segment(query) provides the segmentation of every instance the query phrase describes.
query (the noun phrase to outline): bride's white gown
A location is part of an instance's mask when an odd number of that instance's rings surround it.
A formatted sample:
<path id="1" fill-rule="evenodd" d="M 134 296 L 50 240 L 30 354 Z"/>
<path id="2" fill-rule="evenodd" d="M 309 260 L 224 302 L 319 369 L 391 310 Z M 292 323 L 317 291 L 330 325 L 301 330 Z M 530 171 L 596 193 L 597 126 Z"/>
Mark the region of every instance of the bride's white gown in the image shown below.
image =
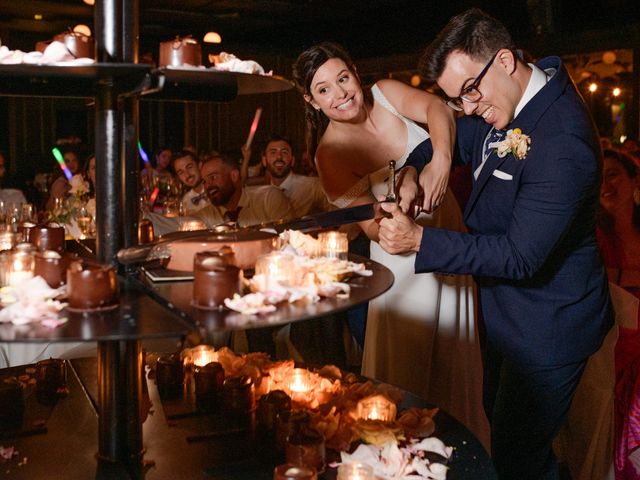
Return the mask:
<path id="1" fill-rule="evenodd" d="M 391 269 L 395 278 L 394 286 L 387 292 L 369 303 L 362 371 L 363 375 L 394 385 L 411 392 L 442 408 L 466 425 L 488 447 L 489 429 L 482 405 L 482 366 L 475 316 L 473 279 L 465 275 L 444 275 L 436 273 L 414 274 L 415 254 L 403 255 L 389 255 L 375 242 L 371 242 L 371 258 Z M 423 214 L 416 220 L 421 224 L 457 231 L 464 230 L 462 215 L 454 195 L 448 190 L 442 205 L 431 215 Z M 368 189 L 376 196 L 387 194 L 386 180 L 388 169 L 384 168 L 364 178 L 333 203 L 343 208 Z M 397 168 L 401 167 L 412 150 L 429 136 L 427 132 L 414 123 L 398 114 L 375 84 L 372 88 L 374 100 L 399 117 L 407 125 L 408 139 L 405 155 L 396 161 Z"/>

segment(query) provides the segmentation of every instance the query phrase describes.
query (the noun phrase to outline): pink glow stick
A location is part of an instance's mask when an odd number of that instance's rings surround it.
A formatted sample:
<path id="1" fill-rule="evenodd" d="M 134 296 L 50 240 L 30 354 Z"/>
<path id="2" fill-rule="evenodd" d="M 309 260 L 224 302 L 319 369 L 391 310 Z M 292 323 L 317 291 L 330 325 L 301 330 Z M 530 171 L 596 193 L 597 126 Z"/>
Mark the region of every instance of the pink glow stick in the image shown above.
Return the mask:
<path id="1" fill-rule="evenodd" d="M 245 144 L 245 148 L 250 148 L 255 134 L 257 130 L 261 115 L 262 111 L 262 107 L 257 107 L 254 118 L 250 128 L 250 130 Z"/>

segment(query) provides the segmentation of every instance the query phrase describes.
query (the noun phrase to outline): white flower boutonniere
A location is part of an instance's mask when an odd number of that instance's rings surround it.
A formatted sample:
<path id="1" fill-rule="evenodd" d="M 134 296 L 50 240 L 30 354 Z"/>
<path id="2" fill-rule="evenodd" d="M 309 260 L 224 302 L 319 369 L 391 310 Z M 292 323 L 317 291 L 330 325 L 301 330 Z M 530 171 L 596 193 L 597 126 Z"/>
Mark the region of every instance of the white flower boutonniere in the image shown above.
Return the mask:
<path id="1" fill-rule="evenodd" d="M 529 149 L 530 149 L 531 139 L 528 135 L 522 133 L 522 132 L 518 127 L 507 131 L 505 139 L 499 142 L 494 142 L 492 145 L 496 150 L 498 157 L 502 158 L 510 153 L 514 155 L 518 161 L 525 158 Z"/>

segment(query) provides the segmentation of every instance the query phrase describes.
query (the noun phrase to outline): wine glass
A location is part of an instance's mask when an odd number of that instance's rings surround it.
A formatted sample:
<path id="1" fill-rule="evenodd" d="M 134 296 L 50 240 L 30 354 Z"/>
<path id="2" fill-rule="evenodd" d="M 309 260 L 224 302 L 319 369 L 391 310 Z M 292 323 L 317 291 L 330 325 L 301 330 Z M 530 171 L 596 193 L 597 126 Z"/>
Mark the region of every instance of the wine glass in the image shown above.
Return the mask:
<path id="1" fill-rule="evenodd" d="M 84 206 L 80 208 L 76 217 L 76 222 L 81 234 L 81 238 L 86 238 L 90 235 L 91 225 L 92 221 L 93 221 L 92 217 Z"/>

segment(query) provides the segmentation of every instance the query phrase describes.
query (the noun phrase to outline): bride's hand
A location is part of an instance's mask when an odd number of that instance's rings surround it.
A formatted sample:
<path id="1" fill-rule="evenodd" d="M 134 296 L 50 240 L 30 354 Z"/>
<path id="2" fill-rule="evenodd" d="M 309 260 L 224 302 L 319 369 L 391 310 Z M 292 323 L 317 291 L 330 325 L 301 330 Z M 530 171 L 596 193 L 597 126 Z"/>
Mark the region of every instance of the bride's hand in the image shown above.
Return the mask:
<path id="1" fill-rule="evenodd" d="M 398 196 L 398 204 L 403 213 L 414 215 L 413 211 L 416 199 L 418 198 L 419 191 L 417 173 L 416 169 L 410 166 L 401 169 L 399 173 L 396 187 Z M 417 209 L 421 207 L 421 205 L 417 205 Z"/>
<path id="2" fill-rule="evenodd" d="M 419 181 L 424 193 L 424 199 L 422 208 L 428 212 L 432 211 L 442 203 L 446 192 L 451 165 L 451 159 L 442 153 L 434 152 L 431 162 L 425 166 L 419 177 Z"/>

